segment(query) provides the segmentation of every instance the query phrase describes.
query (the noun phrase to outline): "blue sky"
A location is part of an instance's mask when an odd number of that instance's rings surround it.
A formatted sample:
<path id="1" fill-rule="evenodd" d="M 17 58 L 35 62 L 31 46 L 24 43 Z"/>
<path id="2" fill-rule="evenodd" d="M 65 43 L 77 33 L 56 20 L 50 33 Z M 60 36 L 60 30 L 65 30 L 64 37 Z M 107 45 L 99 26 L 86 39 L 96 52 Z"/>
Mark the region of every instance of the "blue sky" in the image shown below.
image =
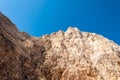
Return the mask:
<path id="1" fill-rule="evenodd" d="M 56 32 L 59 30 L 63 30 L 65 31 L 68 27 L 69 26 L 77 27 L 82 31 L 94 32 L 102 35 L 110 39 L 119 44 L 120 44 L 120 4 L 120 0 L 0 0 L 0 11 L 10 18 L 19 29 L 21 31 L 27 32 L 31 35 L 36 36 L 41 36 L 45 34 L 49 34 L 52 32 Z"/>

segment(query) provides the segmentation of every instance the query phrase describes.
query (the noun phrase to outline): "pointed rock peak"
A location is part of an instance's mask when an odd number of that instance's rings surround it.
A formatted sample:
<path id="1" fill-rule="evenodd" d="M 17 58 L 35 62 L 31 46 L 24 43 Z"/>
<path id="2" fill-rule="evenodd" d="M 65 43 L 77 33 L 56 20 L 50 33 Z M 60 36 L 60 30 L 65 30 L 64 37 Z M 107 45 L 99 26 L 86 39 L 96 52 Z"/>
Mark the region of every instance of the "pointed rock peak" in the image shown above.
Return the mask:
<path id="1" fill-rule="evenodd" d="M 73 32 L 80 32 L 80 30 L 76 27 L 72 28 L 71 25 L 67 30 L 66 32 L 70 33 Z"/>
<path id="2" fill-rule="evenodd" d="M 78 37 L 82 38 L 83 34 L 82 36 L 82 32 L 80 32 L 80 31 L 77 27 L 71 28 L 73 27 L 69 27 L 65 33 L 67 34 L 65 35 L 66 37 L 69 36 L 73 36 L 74 34 L 74 37 Z"/>
<path id="3" fill-rule="evenodd" d="M 57 32 L 62 34 L 65 33 L 61 30 L 60 30 Z"/>
<path id="4" fill-rule="evenodd" d="M 61 30 L 60 30 L 56 33 L 60 36 L 63 36 L 64 34 L 65 33 Z"/>

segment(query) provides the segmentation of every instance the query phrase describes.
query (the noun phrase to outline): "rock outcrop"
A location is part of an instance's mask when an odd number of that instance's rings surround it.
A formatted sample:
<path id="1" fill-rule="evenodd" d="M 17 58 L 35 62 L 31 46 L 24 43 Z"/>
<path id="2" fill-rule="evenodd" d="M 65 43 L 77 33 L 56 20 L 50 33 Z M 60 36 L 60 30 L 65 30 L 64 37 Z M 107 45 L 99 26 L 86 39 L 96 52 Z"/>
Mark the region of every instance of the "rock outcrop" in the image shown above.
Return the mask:
<path id="1" fill-rule="evenodd" d="M 40 37 L 41 38 L 36 38 L 28 35 L 27 33 L 23 32 L 19 32 L 19 31 L 13 23 L 6 17 L 1 13 L 0 14 L 0 80 L 120 80 L 120 46 L 119 46 L 112 41 L 109 40 L 100 35 L 93 33 L 79 31 L 77 28 L 72 28 L 70 26 L 66 32 L 61 31 Z"/>

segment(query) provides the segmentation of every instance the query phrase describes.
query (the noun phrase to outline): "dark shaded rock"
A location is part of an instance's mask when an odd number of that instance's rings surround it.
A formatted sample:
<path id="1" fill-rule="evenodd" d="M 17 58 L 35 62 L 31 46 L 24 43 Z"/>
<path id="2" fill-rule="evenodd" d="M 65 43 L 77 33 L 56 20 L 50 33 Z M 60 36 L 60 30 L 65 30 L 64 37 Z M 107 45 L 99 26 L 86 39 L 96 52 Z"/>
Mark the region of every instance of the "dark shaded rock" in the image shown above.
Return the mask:
<path id="1" fill-rule="evenodd" d="M 42 44 L 36 45 L 33 43 L 34 45 L 30 47 L 27 47 L 25 46 L 26 42 L 24 41 L 31 39 L 31 38 L 27 33 L 23 32 L 22 33 L 18 31 L 18 30 L 12 22 L 6 17 L 1 13 L 0 14 L 0 80 L 37 80 L 38 75 L 36 71 L 41 65 L 43 65 L 45 54 L 45 50 L 44 46 L 40 45 Z"/>

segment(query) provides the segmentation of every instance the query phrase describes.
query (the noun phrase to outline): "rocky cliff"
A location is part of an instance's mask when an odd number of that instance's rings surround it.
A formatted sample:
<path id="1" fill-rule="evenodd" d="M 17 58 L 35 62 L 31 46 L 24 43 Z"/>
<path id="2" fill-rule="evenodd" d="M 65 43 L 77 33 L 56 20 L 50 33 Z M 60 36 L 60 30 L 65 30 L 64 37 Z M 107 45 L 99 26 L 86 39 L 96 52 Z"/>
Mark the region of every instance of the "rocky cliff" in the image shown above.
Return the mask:
<path id="1" fill-rule="evenodd" d="M 120 80 L 120 46 L 109 40 L 100 35 L 94 33 L 84 32 L 79 31 L 77 28 L 71 28 L 71 27 L 65 32 L 61 31 L 40 37 L 41 38 L 36 38 L 28 35 L 27 33 L 23 32 L 19 32 L 15 25 L 6 17 L 1 13 L 0 14 L 0 80 Z"/>

